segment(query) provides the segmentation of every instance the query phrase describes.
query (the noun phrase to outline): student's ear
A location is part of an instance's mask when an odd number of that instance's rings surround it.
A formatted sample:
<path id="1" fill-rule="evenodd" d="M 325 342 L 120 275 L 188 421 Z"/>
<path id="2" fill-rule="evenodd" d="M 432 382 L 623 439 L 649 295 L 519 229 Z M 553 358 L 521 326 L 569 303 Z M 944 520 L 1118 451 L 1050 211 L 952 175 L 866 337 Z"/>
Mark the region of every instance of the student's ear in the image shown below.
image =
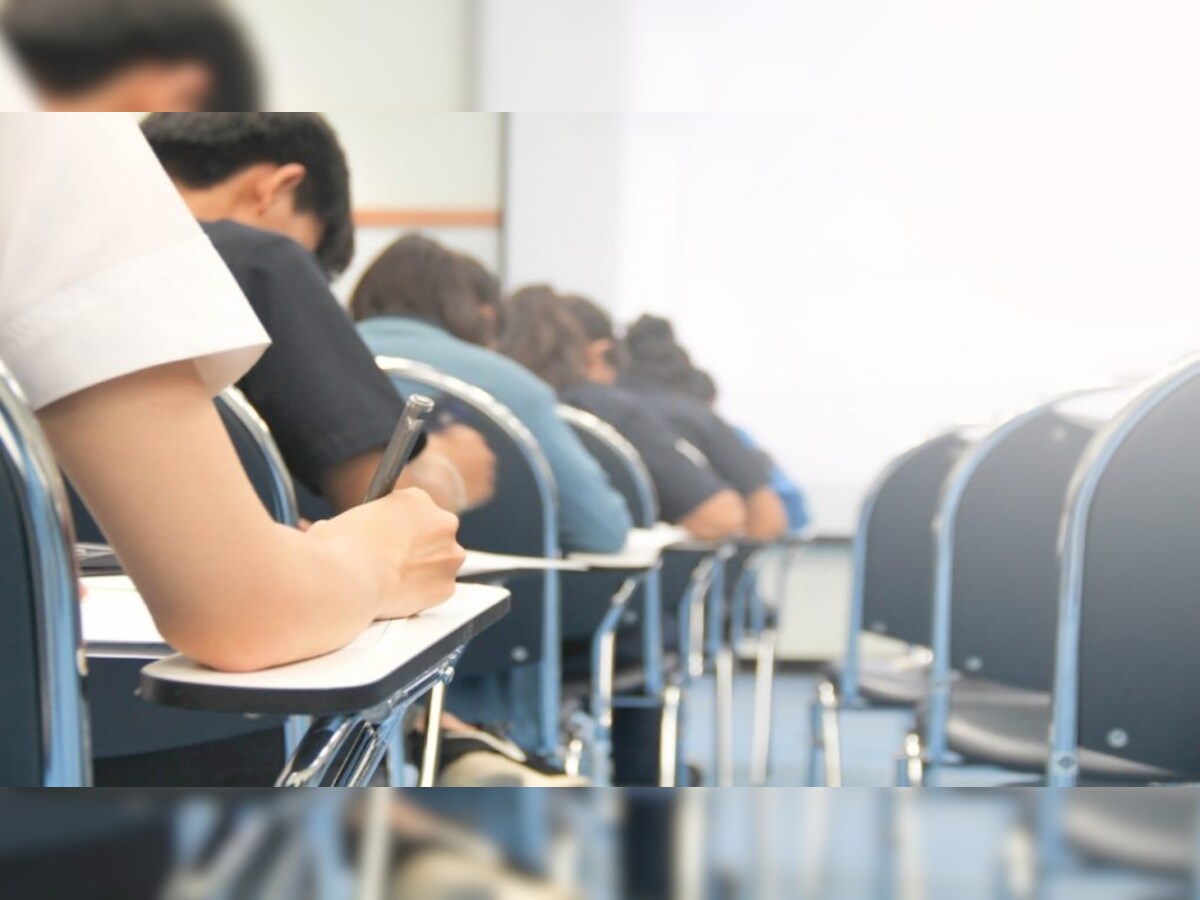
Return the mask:
<path id="1" fill-rule="evenodd" d="M 292 211 L 295 206 L 294 195 L 307 175 L 307 168 L 301 163 L 286 163 L 277 167 L 255 183 L 254 189 L 257 211 L 260 216 L 266 216 L 280 209 L 281 204 Z"/>

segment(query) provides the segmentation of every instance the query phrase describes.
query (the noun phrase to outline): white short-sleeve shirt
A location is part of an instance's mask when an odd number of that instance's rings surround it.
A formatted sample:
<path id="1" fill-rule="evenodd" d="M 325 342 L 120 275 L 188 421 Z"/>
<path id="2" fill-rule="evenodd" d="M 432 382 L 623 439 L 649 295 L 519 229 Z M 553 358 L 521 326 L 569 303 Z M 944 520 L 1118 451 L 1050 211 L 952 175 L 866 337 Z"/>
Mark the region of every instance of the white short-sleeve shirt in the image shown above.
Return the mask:
<path id="1" fill-rule="evenodd" d="M 270 341 L 246 299 L 174 188 L 130 116 L 122 114 L 0 113 L 0 357 L 36 409 L 90 386 L 164 363 L 194 360 L 203 382 L 214 393 L 234 382 L 252 366 Z"/>

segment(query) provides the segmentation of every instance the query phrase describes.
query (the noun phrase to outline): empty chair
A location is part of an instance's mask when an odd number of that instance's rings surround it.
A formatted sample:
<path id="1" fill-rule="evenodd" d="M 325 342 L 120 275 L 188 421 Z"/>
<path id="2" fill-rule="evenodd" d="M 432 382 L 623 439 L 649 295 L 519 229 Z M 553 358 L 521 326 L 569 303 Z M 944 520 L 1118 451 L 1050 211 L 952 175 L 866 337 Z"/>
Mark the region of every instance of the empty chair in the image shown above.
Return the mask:
<path id="1" fill-rule="evenodd" d="M 944 481 L 972 439 L 973 431 L 965 428 L 945 432 L 905 452 L 888 465 L 868 491 L 861 508 L 855 542 L 852 603 L 846 656 L 818 687 L 813 713 L 809 782 L 816 783 L 818 770 L 823 768 L 824 782 L 831 786 L 840 785 L 839 708 L 916 704 L 927 693 L 932 600 L 934 551 L 933 523 Z M 863 657 L 859 649 L 865 634 L 885 638 L 886 654 L 880 658 Z"/>
<path id="2" fill-rule="evenodd" d="M 1002 422 L 973 444 L 948 476 L 937 518 L 931 692 L 918 717 L 925 742 L 925 756 L 935 768 L 944 762 L 947 748 L 967 763 L 1009 764 L 1004 741 L 980 739 L 973 726 L 977 716 L 1000 716 L 999 705 L 1047 705 L 1051 686 L 1059 573 L 1056 542 L 1071 475 L 1090 439 L 1130 396 L 1129 390 L 1114 389 L 1083 392 L 1032 408 Z M 916 753 L 920 741 L 911 737 L 906 744 L 910 754 Z"/>
<path id="3" fill-rule="evenodd" d="M 8 372 L 0 366 L 0 563 L 4 571 L 2 598 L 5 626 L 0 631 L 0 710 L 5 724 L 0 729 L 0 786 L 78 787 L 90 785 L 86 706 L 83 689 L 78 589 L 73 558 L 73 539 L 64 487 L 40 428 Z"/>
<path id="4" fill-rule="evenodd" d="M 1200 699 L 1193 688 L 1200 676 L 1198 585 L 1200 581 L 1200 553 L 1196 552 L 1200 515 L 1200 359 L 1190 358 L 1155 381 L 1094 438 L 1074 478 L 1063 530 L 1062 571 L 1055 671 L 1052 740 L 1047 766 L 1047 780 L 1056 785 L 1111 778 L 1130 781 L 1193 781 L 1200 777 Z"/>

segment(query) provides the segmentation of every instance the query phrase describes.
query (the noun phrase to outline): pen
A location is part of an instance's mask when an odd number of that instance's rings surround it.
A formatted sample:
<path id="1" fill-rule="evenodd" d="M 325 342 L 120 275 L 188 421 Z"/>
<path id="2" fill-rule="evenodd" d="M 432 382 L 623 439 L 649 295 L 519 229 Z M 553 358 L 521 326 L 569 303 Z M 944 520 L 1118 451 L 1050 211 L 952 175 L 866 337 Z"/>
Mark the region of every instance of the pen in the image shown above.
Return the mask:
<path id="1" fill-rule="evenodd" d="M 403 412 L 385 450 L 381 461 L 370 483 L 367 494 L 363 502 L 367 503 L 385 496 L 393 491 L 404 467 L 407 463 L 425 422 L 435 407 L 434 401 L 424 395 L 411 395 L 407 401 Z"/>

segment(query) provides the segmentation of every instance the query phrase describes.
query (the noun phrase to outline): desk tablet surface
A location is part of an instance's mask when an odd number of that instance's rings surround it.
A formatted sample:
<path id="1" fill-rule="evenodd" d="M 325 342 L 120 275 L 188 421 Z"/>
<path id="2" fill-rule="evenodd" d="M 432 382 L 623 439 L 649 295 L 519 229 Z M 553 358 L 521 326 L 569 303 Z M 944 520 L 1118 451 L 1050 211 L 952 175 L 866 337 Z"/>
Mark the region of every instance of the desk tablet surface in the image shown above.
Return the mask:
<path id="1" fill-rule="evenodd" d="M 529 557 L 468 550 L 464 563 L 458 574 L 458 580 L 467 582 L 529 572 L 557 570 L 562 571 L 585 571 L 588 566 L 572 560 L 541 557 Z"/>
<path id="2" fill-rule="evenodd" d="M 663 552 L 673 546 L 690 540 L 690 534 L 681 527 L 661 523 L 651 528 L 638 528 L 631 531 L 624 547 L 615 554 L 573 553 L 567 558 L 572 561 L 586 564 L 590 569 L 651 569 L 657 564 Z"/>
<path id="3" fill-rule="evenodd" d="M 376 705 L 413 684 L 448 655 L 504 616 L 509 608 L 509 594 L 505 589 L 482 585 L 461 585 L 447 602 L 411 618 L 376 622 L 343 649 L 312 659 L 251 673 L 218 672 L 177 654 L 148 665 L 141 673 L 141 694 L 147 700 L 173 706 L 224 712 L 313 715 L 359 711 Z"/>
<path id="4" fill-rule="evenodd" d="M 141 656 L 156 658 L 171 654 L 171 649 L 158 631 L 148 609 L 130 579 L 121 575 L 86 576 L 82 579 L 87 592 L 81 603 L 81 625 L 85 647 L 89 655 L 100 656 L 108 655 Z"/>

